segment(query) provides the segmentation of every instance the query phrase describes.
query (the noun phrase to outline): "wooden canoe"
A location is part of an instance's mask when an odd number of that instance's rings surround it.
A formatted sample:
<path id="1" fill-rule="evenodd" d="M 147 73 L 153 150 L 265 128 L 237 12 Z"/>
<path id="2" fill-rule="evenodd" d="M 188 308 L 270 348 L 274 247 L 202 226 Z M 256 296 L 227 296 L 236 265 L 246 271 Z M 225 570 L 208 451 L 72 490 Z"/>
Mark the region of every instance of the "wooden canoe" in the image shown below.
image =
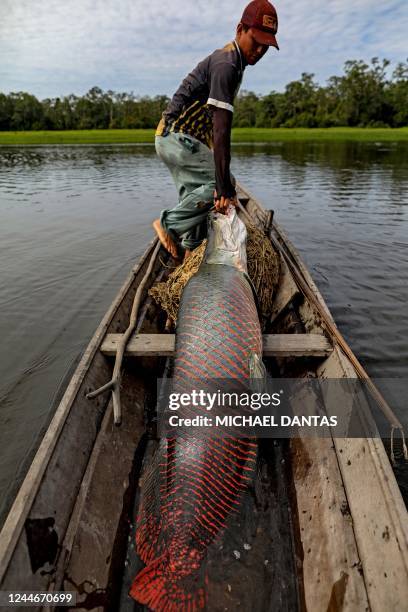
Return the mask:
<path id="1" fill-rule="evenodd" d="M 135 334 L 129 343 L 124 363 L 121 393 L 123 416 L 122 426 L 113 426 L 110 392 L 89 401 L 87 394 L 110 380 L 118 337 L 126 330 L 133 299 L 157 243 L 153 240 L 129 276 L 94 334 L 65 392 L 0 533 L 0 591 L 77 591 L 77 610 L 136 610 L 126 594 L 135 569 L 133 535 L 138 480 L 143 460 L 148 461 L 151 443 L 145 424 L 145 415 L 154 404 L 156 381 L 171 364 L 175 338 L 163 334 L 165 319 L 146 291 L 166 273 L 163 250 L 156 259 L 144 291 Z M 209 610 L 253 609 L 258 610 L 307 610 L 311 612 L 372 610 L 380 612 L 405 609 L 408 598 L 408 529 L 407 512 L 381 439 L 366 437 L 356 439 L 306 438 L 287 441 L 263 441 L 264 469 L 254 515 L 248 524 L 243 516 L 242 537 L 252 541 L 240 550 L 217 551 L 208 561 L 210 579 L 208 588 Z M 281 228 L 255 198 L 239 186 L 239 200 L 252 221 L 267 232 L 281 256 L 281 277 L 265 344 L 266 367 L 278 367 L 282 376 L 352 378 L 361 376 L 361 366 L 341 336 L 322 297 L 304 264 Z M 365 420 L 370 421 L 368 406 L 361 407 Z M 230 552 L 235 556 L 235 565 L 230 562 Z"/>

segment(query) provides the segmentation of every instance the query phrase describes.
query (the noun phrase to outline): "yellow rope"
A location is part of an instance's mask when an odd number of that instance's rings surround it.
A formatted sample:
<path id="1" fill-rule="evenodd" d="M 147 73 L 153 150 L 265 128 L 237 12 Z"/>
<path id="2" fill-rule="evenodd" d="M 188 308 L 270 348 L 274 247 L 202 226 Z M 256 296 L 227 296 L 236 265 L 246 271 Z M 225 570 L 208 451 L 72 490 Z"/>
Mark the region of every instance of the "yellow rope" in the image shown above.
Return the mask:
<path id="1" fill-rule="evenodd" d="M 253 226 L 247 226 L 247 256 L 248 274 L 254 286 L 263 318 L 268 316 L 271 311 L 273 296 L 279 281 L 279 270 L 280 258 L 262 231 Z M 189 258 L 172 272 L 166 282 L 159 283 L 150 289 L 149 293 L 175 323 L 182 293 L 187 282 L 197 271 L 204 256 L 206 240 L 198 248 L 193 251 Z"/>

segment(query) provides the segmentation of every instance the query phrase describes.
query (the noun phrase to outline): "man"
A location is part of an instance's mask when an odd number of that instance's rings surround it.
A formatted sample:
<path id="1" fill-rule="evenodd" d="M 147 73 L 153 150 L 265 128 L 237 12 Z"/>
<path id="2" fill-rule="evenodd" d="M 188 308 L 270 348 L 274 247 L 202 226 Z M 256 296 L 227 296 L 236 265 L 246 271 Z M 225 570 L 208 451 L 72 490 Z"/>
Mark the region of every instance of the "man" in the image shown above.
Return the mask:
<path id="1" fill-rule="evenodd" d="M 278 23 L 276 9 L 266 0 L 254 0 L 247 6 L 237 27 L 235 40 L 208 56 L 185 78 L 166 109 L 156 131 L 155 146 L 158 155 L 168 167 L 178 190 L 179 204 L 172 209 L 162 211 L 160 218 L 153 221 L 153 226 L 162 244 L 173 257 L 178 258 L 181 246 L 186 258 L 207 236 L 207 212 L 214 206 L 217 211 L 226 212 L 229 206 L 237 204 L 233 178 L 230 173 L 230 147 L 234 100 L 242 80 L 246 65 L 254 65 L 265 55 L 270 45 L 279 48 L 275 37 Z"/>

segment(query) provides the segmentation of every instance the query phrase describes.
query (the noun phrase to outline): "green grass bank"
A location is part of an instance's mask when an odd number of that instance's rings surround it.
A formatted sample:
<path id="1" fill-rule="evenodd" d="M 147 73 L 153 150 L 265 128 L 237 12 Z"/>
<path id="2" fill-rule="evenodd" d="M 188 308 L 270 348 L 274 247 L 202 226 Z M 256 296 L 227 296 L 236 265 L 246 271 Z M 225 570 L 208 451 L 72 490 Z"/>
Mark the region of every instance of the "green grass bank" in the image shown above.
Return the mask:
<path id="1" fill-rule="evenodd" d="M 232 139 L 234 143 L 257 143 L 296 141 L 345 141 L 349 140 L 369 142 L 408 141 L 408 127 L 402 128 L 310 128 L 233 128 Z M 93 144 L 154 143 L 154 130 L 148 129 L 136 129 L 134 130 L 89 130 L 0 132 L 0 145 Z"/>

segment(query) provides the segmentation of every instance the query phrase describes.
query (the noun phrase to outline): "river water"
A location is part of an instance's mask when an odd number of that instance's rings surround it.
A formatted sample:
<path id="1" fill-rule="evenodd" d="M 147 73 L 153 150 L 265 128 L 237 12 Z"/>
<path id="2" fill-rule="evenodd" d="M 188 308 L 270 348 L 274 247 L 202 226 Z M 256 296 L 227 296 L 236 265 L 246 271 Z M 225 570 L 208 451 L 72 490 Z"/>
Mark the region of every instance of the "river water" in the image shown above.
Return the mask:
<path id="1" fill-rule="evenodd" d="M 151 223 L 162 209 L 175 205 L 176 192 L 167 169 L 157 158 L 152 145 L 103 146 L 0 147 L 0 526 L 55 409 L 55 401 L 67 383 L 77 360 L 128 273 L 152 236 Z M 234 146 L 232 169 L 237 178 L 275 214 L 304 259 L 329 306 L 341 331 L 372 377 L 408 377 L 408 143 L 301 143 Z M 401 462 L 396 469 L 399 484 L 407 499 L 408 467 Z"/>

